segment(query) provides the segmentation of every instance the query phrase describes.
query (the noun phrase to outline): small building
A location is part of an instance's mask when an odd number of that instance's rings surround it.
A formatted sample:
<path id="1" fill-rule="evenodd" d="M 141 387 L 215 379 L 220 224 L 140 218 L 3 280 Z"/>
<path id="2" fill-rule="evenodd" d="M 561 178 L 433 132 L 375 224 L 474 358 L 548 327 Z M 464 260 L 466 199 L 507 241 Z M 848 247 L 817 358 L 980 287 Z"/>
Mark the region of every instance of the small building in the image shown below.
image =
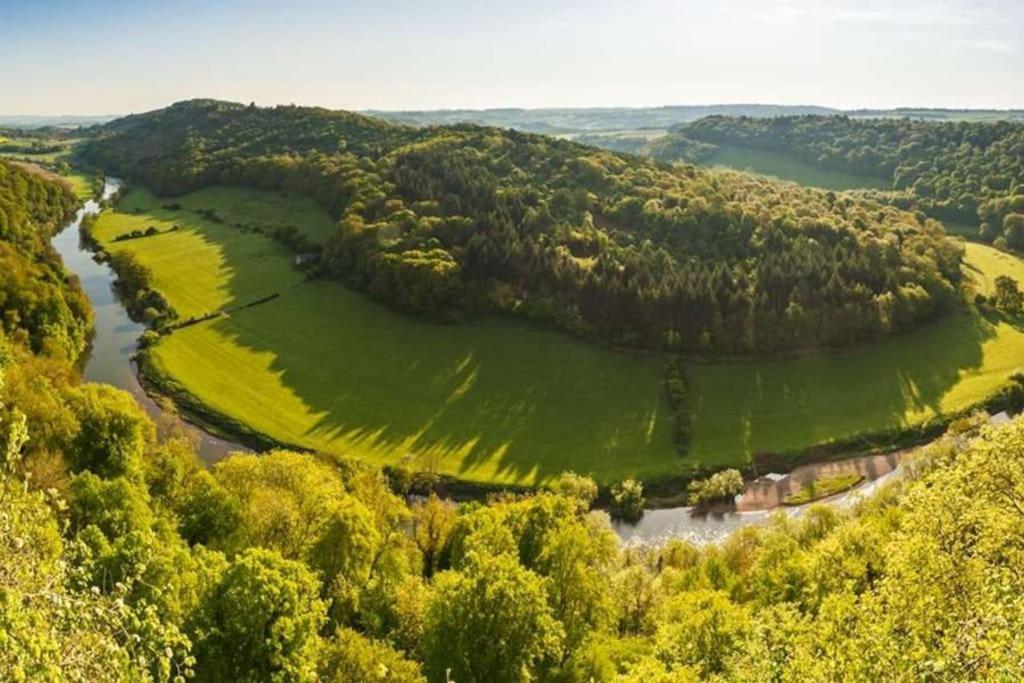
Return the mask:
<path id="1" fill-rule="evenodd" d="M 297 267 L 301 267 L 309 265 L 313 265 L 317 263 L 319 259 L 319 254 L 316 252 L 305 252 L 307 253 L 296 254 L 294 258 L 294 265 Z"/>

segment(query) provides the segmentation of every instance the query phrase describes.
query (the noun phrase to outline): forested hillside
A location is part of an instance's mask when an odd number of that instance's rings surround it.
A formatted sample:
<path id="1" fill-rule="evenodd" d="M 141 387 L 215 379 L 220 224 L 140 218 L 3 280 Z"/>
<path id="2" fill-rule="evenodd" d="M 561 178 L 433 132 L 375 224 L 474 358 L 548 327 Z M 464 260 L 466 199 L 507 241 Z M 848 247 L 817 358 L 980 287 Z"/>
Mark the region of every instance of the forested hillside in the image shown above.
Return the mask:
<path id="1" fill-rule="evenodd" d="M 58 257 L 48 241 L 73 215 L 77 200 L 64 185 L 47 181 L 13 164 L 0 160 L 0 312 L 2 329 L 12 338 L 27 342 L 34 351 L 69 359 L 77 358 L 85 347 L 91 318 L 88 304 L 76 281 L 68 279 Z"/>
<path id="2" fill-rule="evenodd" d="M 339 228 L 322 253 L 324 271 L 401 309 L 448 319 L 475 312 L 503 311 L 549 320 L 571 331 L 627 346 L 733 354 L 848 344 L 912 327 L 956 305 L 962 252 L 935 223 L 875 202 L 774 183 L 738 174 L 672 167 L 546 137 L 466 125 L 413 129 L 350 113 L 293 107 L 266 109 L 213 101 L 193 101 L 116 121 L 99 129 L 83 152 L 94 164 L 170 195 L 221 183 L 283 189 L 313 197 L 339 219 Z"/>
<path id="3" fill-rule="evenodd" d="M 906 119 L 858 119 L 841 116 L 800 116 L 769 119 L 712 117 L 678 128 L 675 135 L 710 143 L 735 145 L 793 153 L 821 167 L 845 170 L 891 180 L 894 189 L 908 191 L 916 205 L 935 217 L 974 224 L 980 219 L 988 224 L 982 235 L 991 240 L 1003 232 L 1019 246 L 1024 244 L 1024 217 L 1010 217 L 1024 215 L 1024 124 L 1004 122 L 935 122 Z"/>

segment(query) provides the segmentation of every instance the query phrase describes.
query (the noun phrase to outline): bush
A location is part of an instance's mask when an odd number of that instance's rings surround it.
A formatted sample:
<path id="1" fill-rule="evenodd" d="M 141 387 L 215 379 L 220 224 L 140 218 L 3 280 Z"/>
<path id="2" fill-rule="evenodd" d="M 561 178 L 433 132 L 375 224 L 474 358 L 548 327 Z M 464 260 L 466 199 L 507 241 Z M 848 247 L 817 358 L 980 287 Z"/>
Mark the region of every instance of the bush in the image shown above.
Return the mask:
<path id="1" fill-rule="evenodd" d="M 705 479 L 692 481 L 688 488 L 690 505 L 699 505 L 718 500 L 731 499 L 743 491 L 744 483 L 741 473 L 735 469 L 728 469 L 716 473 Z"/>
<path id="2" fill-rule="evenodd" d="M 630 478 L 622 481 L 612 487 L 612 497 L 610 513 L 613 518 L 629 521 L 638 521 L 643 515 L 645 502 L 642 483 Z"/>
<path id="3" fill-rule="evenodd" d="M 589 507 L 597 496 L 598 492 L 597 484 L 591 478 L 568 471 L 562 473 L 550 486 L 551 490 L 556 493 L 579 500 L 584 506 Z"/>
<path id="4" fill-rule="evenodd" d="M 160 335 L 152 330 L 147 330 L 140 336 L 139 343 L 140 348 L 147 348 L 155 344 L 159 339 Z"/>

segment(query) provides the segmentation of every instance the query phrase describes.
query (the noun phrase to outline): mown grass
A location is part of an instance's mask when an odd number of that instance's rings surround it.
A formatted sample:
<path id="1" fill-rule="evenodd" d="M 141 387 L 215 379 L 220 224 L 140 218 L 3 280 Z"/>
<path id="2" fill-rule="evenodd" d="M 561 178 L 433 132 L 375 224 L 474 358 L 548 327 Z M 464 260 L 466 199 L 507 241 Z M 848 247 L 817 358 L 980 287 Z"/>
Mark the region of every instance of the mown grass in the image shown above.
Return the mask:
<path id="1" fill-rule="evenodd" d="M 670 435 L 669 412 L 661 393 L 660 361 L 608 351 L 554 332 L 500 322 L 442 326 L 392 312 L 333 282 L 311 282 L 276 300 L 218 320 L 175 331 L 150 353 L 159 372 L 177 378 L 183 389 L 217 411 L 278 440 L 318 450 L 353 455 L 376 463 L 407 466 L 476 481 L 531 485 L 571 469 L 609 483 L 629 475 L 655 477 L 680 473 L 683 464 L 675 453 Z"/>
<path id="2" fill-rule="evenodd" d="M 837 170 L 819 168 L 808 163 L 791 154 L 726 145 L 720 147 L 718 151 L 705 161 L 705 165 L 714 166 L 722 166 L 796 182 L 804 185 L 837 191 L 851 189 L 891 189 L 891 182 L 883 179 L 855 174 Z"/>
<path id="3" fill-rule="evenodd" d="M 162 210 L 155 199 L 138 189 L 121 201 L 122 212 L 141 207 L 141 214 L 119 212 L 100 219 L 96 232 L 111 249 L 131 249 L 153 268 L 158 286 L 185 315 L 243 303 L 271 290 L 284 293 L 273 301 L 172 333 L 151 351 L 154 369 L 213 411 L 276 440 L 309 448 L 357 456 L 380 464 L 403 464 L 473 481 L 531 485 L 571 468 L 608 484 L 629 475 L 649 479 L 709 467 L 744 466 L 758 453 L 795 454 L 817 445 L 909 426 L 977 404 L 991 395 L 1024 360 L 1024 334 L 1013 321 L 963 311 L 909 333 L 846 352 L 783 360 L 689 364 L 693 429 L 689 454 L 681 459 L 673 450 L 661 383 L 662 358 L 608 351 L 555 332 L 495 320 L 444 326 L 395 313 L 334 282 L 297 283 L 288 255 L 266 237 L 197 219 L 195 212 Z M 987 246 L 968 244 L 969 271 L 984 291 L 997 274 L 1008 273 L 1024 282 L 1024 263 Z M 176 222 L 184 227 L 174 233 L 112 244 L 112 236 L 130 229 L 165 228 Z M 244 210 L 215 207 L 226 218 L 243 210 L 257 216 L 267 193 L 250 191 Z"/>
<path id="4" fill-rule="evenodd" d="M 812 445 L 847 439 L 861 434 L 912 426 L 936 416 L 958 411 L 983 401 L 1005 383 L 1009 375 L 1024 364 L 1024 333 L 1017 322 L 965 312 L 954 314 L 916 330 L 846 352 L 766 362 L 697 364 L 691 367 L 691 384 L 696 406 L 690 456 L 695 459 L 725 458 L 728 453 L 741 462 L 760 452 L 792 453 Z M 995 276 L 1007 273 L 1024 283 L 1024 262 L 984 245 L 967 244 L 968 270 L 986 292 Z"/>
<path id="5" fill-rule="evenodd" d="M 261 235 L 241 230 L 230 224 L 238 217 L 229 205 L 218 208 L 226 223 L 214 223 L 191 211 L 162 209 L 160 200 L 144 189 L 132 189 L 120 202 L 116 210 L 103 212 L 93 227 L 93 235 L 103 248 L 110 253 L 128 250 L 153 271 L 155 288 L 163 294 L 182 319 L 247 303 L 294 286 L 304 279 L 303 274 L 291 266 L 291 256 L 283 246 Z M 273 220 L 281 207 L 270 193 L 248 191 L 246 215 L 258 215 L 262 209 Z M 157 228 L 162 234 L 130 240 L 116 241 L 115 237 L 137 230 L 144 231 L 152 226 Z M 174 201 L 189 201 L 183 198 Z"/>

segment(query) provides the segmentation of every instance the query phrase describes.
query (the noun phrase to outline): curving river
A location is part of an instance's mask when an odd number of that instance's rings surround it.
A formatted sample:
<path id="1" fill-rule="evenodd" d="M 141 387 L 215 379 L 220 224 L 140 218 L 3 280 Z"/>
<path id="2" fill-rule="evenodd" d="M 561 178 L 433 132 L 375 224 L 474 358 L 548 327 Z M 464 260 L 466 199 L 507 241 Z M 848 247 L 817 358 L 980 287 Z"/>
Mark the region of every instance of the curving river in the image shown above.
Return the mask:
<path id="1" fill-rule="evenodd" d="M 75 218 L 52 242 L 68 270 L 79 277 L 95 311 L 95 330 L 84 369 L 86 381 L 106 383 L 130 392 L 159 426 L 175 422 L 193 438 L 203 461 L 210 465 L 232 452 L 250 450 L 244 446 L 215 436 L 167 411 L 146 394 L 137 377 L 133 356 L 137 349 L 137 341 L 146 326 L 131 320 L 114 289 L 115 275 L 107 264 L 95 261 L 93 254 L 81 240 L 80 227 L 84 216 L 97 214 L 102 210 L 99 202 L 90 199 L 78 212 Z M 768 475 L 747 484 L 743 493 L 728 507 L 702 511 L 687 507 L 648 510 L 637 524 L 618 522 L 614 524 L 617 534 L 625 543 L 655 543 L 678 537 L 699 544 L 718 542 L 741 527 L 767 523 L 773 511 L 779 508 L 785 495 L 820 477 L 856 473 L 864 478 L 860 486 L 827 500 L 834 505 L 847 506 L 898 472 L 902 452 L 798 467 L 785 476 Z M 103 201 L 112 197 L 123 184 L 117 178 L 107 178 L 102 195 Z M 808 506 L 782 507 L 789 515 L 798 516 Z"/>
<path id="2" fill-rule="evenodd" d="M 89 199 L 77 213 L 75 219 L 53 238 L 52 244 L 62 257 L 66 269 L 78 276 L 95 312 L 94 333 L 83 372 L 86 381 L 106 383 L 130 392 L 157 424 L 178 423 L 196 443 L 200 457 L 209 465 L 221 459 L 231 452 L 248 449 L 242 445 L 218 438 L 166 411 L 146 394 L 137 377 L 132 358 L 137 348 L 137 340 L 146 327 L 132 320 L 118 298 L 114 287 L 115 275 L 107 264 L 95 262 L 92 251 L 81 241 L 80 228 L 84 216 L 97 214 L 102 210 L 99 202 Z M 101 199 L 110 199 L 119 189 L 123 183 L 115 178 L 106 178 Z"/>

